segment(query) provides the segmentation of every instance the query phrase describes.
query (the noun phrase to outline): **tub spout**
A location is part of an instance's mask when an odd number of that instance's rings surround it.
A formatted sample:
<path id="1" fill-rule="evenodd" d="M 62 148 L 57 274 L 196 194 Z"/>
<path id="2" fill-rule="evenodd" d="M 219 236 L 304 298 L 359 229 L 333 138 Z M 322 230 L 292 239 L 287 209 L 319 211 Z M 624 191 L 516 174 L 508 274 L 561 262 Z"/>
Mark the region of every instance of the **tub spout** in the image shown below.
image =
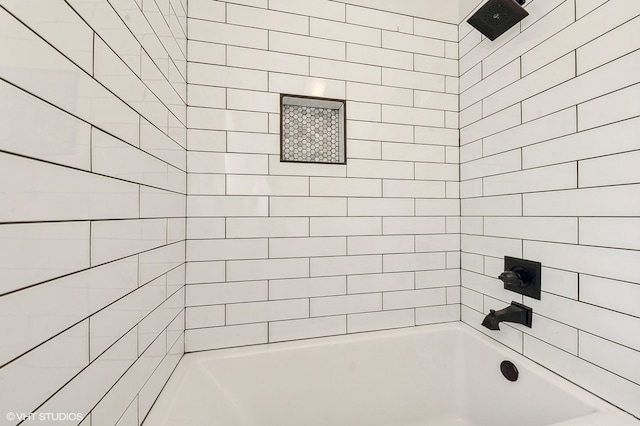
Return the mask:
<path id="1" fill-rule="evenodd" d="M 491 330 L 500 330 L 499 325 L 500 322 L 512 322 L 522 324 L 530 328 L 532 323 L 532 309 L 526 306 L 516 302 L 512 302 L 510 306 L 498 311 L 491 309 L 489 314 L 484 319 L 482 323 L 483 326 Z"/>

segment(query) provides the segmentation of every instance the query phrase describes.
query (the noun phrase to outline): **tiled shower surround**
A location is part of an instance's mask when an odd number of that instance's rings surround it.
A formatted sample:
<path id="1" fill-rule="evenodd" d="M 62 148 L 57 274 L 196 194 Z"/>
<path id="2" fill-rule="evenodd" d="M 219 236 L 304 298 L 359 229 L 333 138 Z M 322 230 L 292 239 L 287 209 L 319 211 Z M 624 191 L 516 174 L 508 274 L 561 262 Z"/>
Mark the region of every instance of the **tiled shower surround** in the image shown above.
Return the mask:
<path id="1" fill-rule="evenodd" d="M 635 273 L 640 261 L 640 72 L 640 3 L 635 0 L 529 0 L 529 17 L 492 43 L 466 24 L 448 23 L 363 7 L 364 1 L 289 0 L 168 0 L 0 0 L 0 421 L 0 425 L 17 425 L 6 413 L 82 413 L 82 426 L 139 425 L 184 352 L 461 320 L 477 328 L 488 309 L 501 309 L 514 299 L 534 308 L 533 329 L 503 324 L 500 333 L 480 330 L 633 414 L 640 417 L 640 280 Z M 280 163 L 280 93 L 347 100 L 347 165 Z M 503 290 L 498 278 L 504 254 L 539 261 L 544 265 L 541 301 Z M 461 0 L 468 12 L 481 1 Z"/>

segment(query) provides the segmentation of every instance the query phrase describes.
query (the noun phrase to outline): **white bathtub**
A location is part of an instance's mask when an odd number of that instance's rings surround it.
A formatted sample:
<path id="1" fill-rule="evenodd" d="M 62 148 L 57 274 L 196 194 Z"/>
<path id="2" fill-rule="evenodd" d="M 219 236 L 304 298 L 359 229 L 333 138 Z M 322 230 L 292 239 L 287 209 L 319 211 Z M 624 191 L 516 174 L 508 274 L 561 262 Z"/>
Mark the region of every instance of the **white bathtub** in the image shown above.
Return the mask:
<path id="1" fill-rule="evenodd" d="M 360 334 L 188 354 L 183 358 L 145 422 L 144 426 L 407 426 L 412 425 L 455 426 L 638 426 L 640 421 L 518 355 L 464 324 L 457 323 Z M 499 366 L 503 360 L 512 360 L 519 372 L 519 379 L 512 383 L 502 376 Z"/>

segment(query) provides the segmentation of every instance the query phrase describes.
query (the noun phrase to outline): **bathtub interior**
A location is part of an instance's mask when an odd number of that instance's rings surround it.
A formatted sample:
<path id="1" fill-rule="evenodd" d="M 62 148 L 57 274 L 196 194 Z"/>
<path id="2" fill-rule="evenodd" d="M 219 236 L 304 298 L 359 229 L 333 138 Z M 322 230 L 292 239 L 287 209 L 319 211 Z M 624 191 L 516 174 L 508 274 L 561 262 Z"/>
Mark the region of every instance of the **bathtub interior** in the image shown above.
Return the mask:
<path id="1" fill-rule="evenodd" d="M 271 345 L 186 354 L 147 418 L 144 425 L 175 426 L 199 424 L 233 426 L 305 425 L 310 426 L 354 426 L 358 425 L 381 426 L 484 426 L 545 426 L 590 415 L 598 411 L 597 397 L 575 394 L 573 386 L 553 377 L 544 369 L 499 346 L 478 332 L 462 324 L 446 324 L 409 330 L 369 333 Z M 520 379 L 510 383 L 500 374 L 499 363 L 510 358 L 519 368 Z"/>

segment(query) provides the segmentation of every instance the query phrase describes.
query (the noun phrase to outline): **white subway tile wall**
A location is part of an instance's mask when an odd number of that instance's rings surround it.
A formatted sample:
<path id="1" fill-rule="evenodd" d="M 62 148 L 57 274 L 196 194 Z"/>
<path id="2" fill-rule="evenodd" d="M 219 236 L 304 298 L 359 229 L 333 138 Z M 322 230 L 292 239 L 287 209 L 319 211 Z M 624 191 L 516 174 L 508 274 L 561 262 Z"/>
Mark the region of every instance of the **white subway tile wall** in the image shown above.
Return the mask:
<path id="1" fill-rule="evenodd" d="M 4 411 L 81 413 L 84 425 L 140 424 L 184 352 L 186 217 L 186 0 L 169 0 L 161 2 L 127 0 L 59 1 L 3 0 L 0 4 L 0 194 L 0 341 L 0 397 Z M 198 2 L 193 6 L 204 13 L 217 15 L 211 2 Z M 207 97 L 221 92 L 196 92 L 207 106 L 224 107 Z M 0 424 L 12 426 L 20 422 L 3 414 Z M 217 236 L 214 222 L 202 225 Z"/>
<path id="2" fill-rule="evenodd" d="M 533 329 L 505 324 L 503 331 L 489 335 L 631 413 L 640 417 L 640 378 L 636 372 L 640 366 L 640 342 L 636 331 L 640 324 L 640 312 L 633 302 L 639 300 L 640 279 L 633 269 L 640 260 L 640 239 L 638 217 L 640 213 L 640 176 L 637 165 L 640 160 L 640 111 L 638 102 L 640 45 L 637 36 L 640 11 L 639 3 L 625 0 L 532 1 L 525 4 L 531 15 L 492 44 L 464 23 L 460 26 L 461 190 L 462 320 L 476 327 L 489 309 L 500 309 L 513 300 L 522 301 L 534 309 Z M 501 271 L 505 254 L 543 262 L 541 301 L 504 291 L 496 277 Z"/>
<path id="3" fill-rule="evenodd" d="M 459 274 L 458 127 L 457 116 L 457 25 L 346 4 L 339 1 L 311 0 L 303 7 L 298 1 L 230 2 L 198 0 L 189 11 L 189 42 L 198 47 L 189 51 L 189 127 L 208 132 L 189 139 L 186 348 L 194 351 L 460 320 L 459 279 L 450 279 L 445 273 Z M 347 165 L 292 164 L 279 162 L 279 93 L 345 99 L 347 116 Z"/>

